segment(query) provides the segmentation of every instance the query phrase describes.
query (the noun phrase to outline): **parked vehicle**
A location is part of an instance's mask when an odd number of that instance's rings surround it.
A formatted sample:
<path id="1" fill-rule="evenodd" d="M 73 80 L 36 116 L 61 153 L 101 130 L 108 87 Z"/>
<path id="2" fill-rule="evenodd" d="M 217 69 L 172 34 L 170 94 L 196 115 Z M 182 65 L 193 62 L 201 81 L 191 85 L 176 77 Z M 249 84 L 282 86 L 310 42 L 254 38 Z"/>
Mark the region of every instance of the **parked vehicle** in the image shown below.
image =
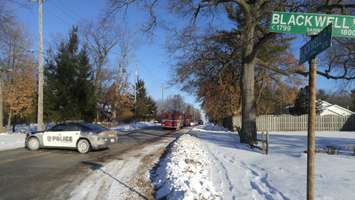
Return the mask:
<path id="1" fill-rule="evenodd" d="M 184 114 L 179 112 L 165 112 L 167 113 L 162 113 L 160 116 L 161 125 L 163 128 L 170 129 L 174 129 L 178 130 L 184 127 L 189 126 L 190 126 L 191 118 L 192 117 L 188 114 Z"/>
<path id="2" fill-rule="evenodd" d="M 27 133 L 25 143 L 26 148 L 30 150 L 37 150 L 41 148 L 63 148 L 76 149 L 80 153 L 87 153 L 91 150 L 94 150 L 106 148 L 113 143 L 117 143 L 118 139 L 117 134 L 113 131 L 99 125 L 86 123 L 77 123 L 72 122 L 68 123 L 64 123 L 58 124 L 49 129 L 45 131 L 39 131 L 35 132 Z"/>
<path id="3" fill-rule="evenodd" d="M 170 129 L 174 129 L 178 130 L 182 128 L 183 126 L 183 115 L 179 112 L 165 112 L 167 113 L 163 113 L 160 115 L 161 121 L 161 125 L 163 128 Z"/>
<path id="4" fill-rule="evenodd" d="M 197 122 L 192 122 L 191 121 L 190 126 L 196 126 L 197 124 Z"/>
<path id="5" fill-rule="evenodd" d="M 184 119 L 184 123 L 183 121 L 184 127 L 191 126 L 191 119 L 192 119 L 190 114 L 185 114 L 183 115 Z"/>

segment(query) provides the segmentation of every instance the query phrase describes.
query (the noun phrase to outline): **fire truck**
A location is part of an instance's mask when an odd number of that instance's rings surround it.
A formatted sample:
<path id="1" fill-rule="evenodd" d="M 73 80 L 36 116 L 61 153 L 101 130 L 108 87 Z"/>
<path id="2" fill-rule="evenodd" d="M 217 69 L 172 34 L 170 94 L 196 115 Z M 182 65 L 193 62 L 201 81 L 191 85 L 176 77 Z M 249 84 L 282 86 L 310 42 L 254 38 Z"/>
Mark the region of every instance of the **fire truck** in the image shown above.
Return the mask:
<path id="1" fill-rule="evenodd" d="M 170 129 L 174 129 L 178 130 L 185 126 L 189 126 L 190 124 L 190 119 L 191 117 L 189 115 L 178 112 L 165 112 L 167 113 L 163 113 L 160 115 L 161 123 L 162 128 Z"/>
<path id="2" fill-rule="evenodd" d="M 191 119 L 192 119 L 190 114 L 186 114 L 185 112 L 184 117 L 184 122 L 183 120 L 184 127 L 190 126 L 191 124 Z"/>

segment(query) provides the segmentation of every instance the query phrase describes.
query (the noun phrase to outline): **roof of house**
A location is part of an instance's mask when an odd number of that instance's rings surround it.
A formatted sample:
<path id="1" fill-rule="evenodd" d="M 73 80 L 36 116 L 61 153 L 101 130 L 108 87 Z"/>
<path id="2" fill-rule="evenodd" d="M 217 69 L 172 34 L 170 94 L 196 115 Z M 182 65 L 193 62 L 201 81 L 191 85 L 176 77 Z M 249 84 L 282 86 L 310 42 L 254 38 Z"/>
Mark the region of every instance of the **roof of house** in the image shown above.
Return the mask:
<path id="1" fill-rule="evenodd" d="M 339 115 L 343 116 L 355 114 L 355 113 L 350 110 L 335 104 L 332 104 L 328 102 L 321 100 L 317 100 L 321 102 L 321 111 L 320 115 L 324 115 L 328 114 Z"/>

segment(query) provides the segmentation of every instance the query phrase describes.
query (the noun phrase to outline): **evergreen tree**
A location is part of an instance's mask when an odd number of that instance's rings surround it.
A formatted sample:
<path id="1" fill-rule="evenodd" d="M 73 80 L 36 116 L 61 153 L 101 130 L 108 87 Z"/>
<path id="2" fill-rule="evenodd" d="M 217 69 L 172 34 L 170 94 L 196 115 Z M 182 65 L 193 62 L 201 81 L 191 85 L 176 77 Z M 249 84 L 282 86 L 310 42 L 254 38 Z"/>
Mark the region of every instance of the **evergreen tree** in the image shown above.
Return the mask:
<path id="1" fill-rule="evenodd" d="M 147 102 L 147 106 L 148 110 L 147 108 L 148 111 L 145 116 L 147 120 L 148 119 L 154 119 L 156 117 L 157 113 L 157 107 L 155 102 L 149 95 L 146 100 Z"/>
<path id="2" fill-rule="evenodd" d="M 56 54 L 52 57 L 48 58 L 46 67 L 45 110 L 47 121 L 81 120 L 90 121 L 95 117 L 95 110 L 96 100 L 94 90 L 92 70 L 85 45 L 79 52 L 78 29 L 74 26 L 69 35 L 69 41 L 62 41 Z"/>
<path id="3" fill-rule="evenodd" d="M 308 86 L 305 87 L 300 89 L 300 90 L 295 101 L 294 110 L 294 114 L 300 115 L 308 113 L 308 99 L 309 94 L 308 90 Z"/>
<path id="4" fill-rule="evenodd" d="M 330 97 L 329 96 L 326 92 L 325 90 L 321 89 L 319 91 L 318 89 L 317 96 L 318 100 L 326 100 Z"/>
<path id="5" fill-rule="evenodd" d="M 305 88 L 301 88 L 297 96 L 293 110 L 290 112 L 293 114 L 299 115 L 308 114 L 309 106 L 309 87 L 307 86 L 303 87 Z M 317 98 L 316 106 L 316 110 L 317 114 L 320 113 L 322 108 L 321 105 L 320 99 Z"/>
<path id="6" fill-rule="evenodd" d="M 156 104 L 155 103 L 153 99 L 147 95 L 147 94 L 144 82 L 142 79 L 139 79 L 136 84 L 135 86 L 136 92 L 136 97 L 135 112 L 135 116 L 136 120 L 147 120 L 152 119 L 155 117 L 157 110 Z"/>
<path id="7" fill-rule="evenodd" d="M 95 118 L 96 114 L 96 100 L 94 83 L 93 78 L 93 72 L 92 68 L 90 64 L 86 46 L 84 46 L 78 56 L 78 60 L 77 73 L 77 79 L 75 87 L 75 95 L 77 100 L 77 104 L 79 107 L 80 119 L 83 119 L 87 121 L 90 121 Z"/>

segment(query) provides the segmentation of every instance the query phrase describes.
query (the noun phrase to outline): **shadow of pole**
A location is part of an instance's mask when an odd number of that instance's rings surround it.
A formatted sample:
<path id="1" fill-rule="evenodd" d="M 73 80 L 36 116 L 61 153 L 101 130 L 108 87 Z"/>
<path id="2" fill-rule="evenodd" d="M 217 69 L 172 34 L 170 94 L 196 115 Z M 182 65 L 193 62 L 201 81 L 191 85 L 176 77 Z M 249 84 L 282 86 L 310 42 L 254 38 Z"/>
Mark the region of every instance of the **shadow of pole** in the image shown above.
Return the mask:
<path id="1" fill-rule="evenodd" d="M 102 169 L 103 165 L 101 164 L 89 161 L 82 161 L 82 163 L 89 166 L 91 170 L 96 171 L 100 171 L 104 174 L 108 176 L 128 189 L 132 192 L 136 194 L 140 197 L 145 200 L 148 200 L 148 198 L 138 191 L 136 190 L 132 187 L 123 182 L 117 178 L 113 176 L 109 173 Z"/>

